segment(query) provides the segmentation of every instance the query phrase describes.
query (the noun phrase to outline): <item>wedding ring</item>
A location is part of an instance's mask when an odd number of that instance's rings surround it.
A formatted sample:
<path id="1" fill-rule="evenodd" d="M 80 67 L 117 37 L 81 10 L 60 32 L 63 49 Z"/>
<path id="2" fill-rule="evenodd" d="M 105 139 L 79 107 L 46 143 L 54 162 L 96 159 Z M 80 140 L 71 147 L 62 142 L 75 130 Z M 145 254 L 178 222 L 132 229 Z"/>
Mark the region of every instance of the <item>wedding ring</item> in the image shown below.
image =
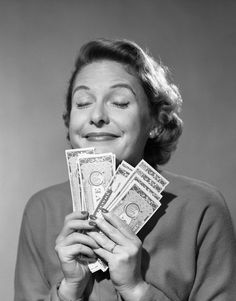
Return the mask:
<path id="1" fill-rule="evenodd" d="M 110 250 L 110 251 L 112 254 L 114 250 L 117 245 L 115 242 L 114 244 Z"/>

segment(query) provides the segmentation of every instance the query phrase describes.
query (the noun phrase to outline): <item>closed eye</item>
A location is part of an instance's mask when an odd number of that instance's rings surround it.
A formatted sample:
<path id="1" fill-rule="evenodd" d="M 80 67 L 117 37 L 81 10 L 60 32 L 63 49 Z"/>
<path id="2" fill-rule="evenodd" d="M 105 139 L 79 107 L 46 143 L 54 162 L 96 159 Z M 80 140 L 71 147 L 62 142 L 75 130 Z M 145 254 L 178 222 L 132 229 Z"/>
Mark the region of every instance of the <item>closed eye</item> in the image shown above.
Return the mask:
<path id="1" fill-rule="evenodd" d="M 76 103 L 76 107 L 80 109 L 86 108 L 92 103 L 88 102 L 83 102 L 85 103 L 78 102 L 80 103 Z"/>
<path id="2" fill-rule="evenodd" d="M 117 107 L 123 109 L 127 108 L 129 106 L 129 102 L 113 102 L 112 104 Z"/>

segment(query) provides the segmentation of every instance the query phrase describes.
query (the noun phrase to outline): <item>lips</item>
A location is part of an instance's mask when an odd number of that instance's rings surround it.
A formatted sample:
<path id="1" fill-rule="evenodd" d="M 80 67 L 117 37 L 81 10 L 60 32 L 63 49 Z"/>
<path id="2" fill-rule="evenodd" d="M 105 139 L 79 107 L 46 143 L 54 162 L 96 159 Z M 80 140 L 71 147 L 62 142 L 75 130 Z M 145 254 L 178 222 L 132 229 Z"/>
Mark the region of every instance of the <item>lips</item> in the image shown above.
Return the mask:
<path id="1" fill-rule="evenodd" d="M 102 141 L 106 141 L 113 140 L 119 137 L 119 136 L 113 133 L 107 132 L 90 132 L 83 136 L 89 141 L 93 141 L 97 142 Z"/>

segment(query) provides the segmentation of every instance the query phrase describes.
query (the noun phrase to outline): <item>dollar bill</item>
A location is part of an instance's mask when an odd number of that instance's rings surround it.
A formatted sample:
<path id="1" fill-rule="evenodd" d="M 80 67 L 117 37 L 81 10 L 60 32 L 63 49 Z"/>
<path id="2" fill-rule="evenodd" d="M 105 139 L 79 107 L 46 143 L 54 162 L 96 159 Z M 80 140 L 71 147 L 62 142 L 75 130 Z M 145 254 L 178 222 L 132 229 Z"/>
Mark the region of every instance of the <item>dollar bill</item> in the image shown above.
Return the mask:
<path id="1" fill-rule="evenodd" d="M 138 233 L 138 232 L 147 222 L 157 210 L 161 205 L 161 204 L 152 194 L 147 192 L 149 190 L 140 185 L 137 180 L 133 180 L 129 185 L 128 189 L 121 195 L 120 194 L 119 200 L 112 209 L 111 211 L 115 214 L 121 219 L 125 221 L 133 231 L 134 233 Z"/>
<path id="2" fill-rule="evenodd" d="M 97 216 L 100 216 L 101 210 L 103 208 L 108 208 L 110 204 L 112 204 L 114 199 L 115 199 L 126 183 L 127 182 L 127 178 L 131 175 L 132 171 L 134 168 L 130 165 L 124 161 L 122 161 L 111 180 L 104 194 L 96 208 L 93 214 Z"/>
<path id="3" fill-rule="evenodd" d="M 138 183 L 142 188 L 142 189 L 146 191 L 147 194 L 152 196 L 157 201 L 155 202 L 160 203 L 162 196 L 157 190 L 153 189 L 153 187 L 139 175 L 136 173 L 132 178 L 129 183 L 124 190 L 123 189 L 119 196 L 115 202 L 113 202 L 112 206 L 109 207 L 110 212 L 117 204 L 124 195 L 129 191 L 130 187 L 130 185 L 134 182 Z"/>
<path id="4" fill-rule="evenodd" d="M 137 178 L 139 182 L 145 184 L 145 187 L 149 187 L 149 192 L 153 191 L 153 195 L 157 193 L 158 197 L 157 197 L 159 200 L 160 193 L 163 189 L 163 186 L 152 178 L 148 173 L 139 167 L 139 165 L 137 165 L 133 170 L 129 177 L 126 180 L 126 181 L 119 191 L 116 195 L 116 197 L 123 193 L 127 188 L 132 180 L 138 176 L 140 176 Z M 115 202 L 107 202 L 107 203 L 104 208 L 111 210 L 117 200 L 113 201 Z"/>
<path id="5" fill-rule="evenodd" d="M 99 204 L 95 210 L 94 214 L 100 217 L 102 208 L 108 208 L 109 211 L 118 210 L 121 201 L 125 196 L 129 195 L 130 187 L 135 183 L 139 185 L 143 190 L 146 194 L 146 198 L 148 196 L 154 201 L 155 199 L 155 209 L 152 213 L 146 212 L 146 219 L 143 220 L 143 226 L 148 220 L 155 212 L 161 205 L 160 201 L 163 196 L 158 192 L 162 190 L 162 186 L 154 181 L 146 172 L 137 167 L 127 166 L 125 161 L 123 161 L 118 168 L 107 189 L 104 195 Z M 100 264 L 96 263 L 93 266 L 89 267 L 92 273 L 93 273 L 100 269 L 107 269 L 106 262 L 105 264 L 102 260 Z M 123 212 L 119 217 L 126 221 L 128 224 L 132 220 Z M 125 207 L 131 209 L 139 205 L 138 203 L 135 205 L 135 198 L 133 203 Z M 136 226 L 138 229 L 136 233 L 142 228 L 142 224 L 141 220 L 139 220 Z M 145 202 L 139 199 L 140 203 L 145 204 Z M 103 268 L 99 265 L 102 264 Z M 143 217 L 140 215 L 140 219 Z M 112 190 L 112 185 L 114 187 Z M 116 183 L 116 185 L 113 184 Z"/>
<path id="6" fill-rule="evenodd" d="M 66 159 L 70 186 L 72 199 L 73 211 L 77 211 L 86 210 L 84 203 L 82 202 L 81 191 L 80 186 L 81 186 L 78 168 L 77 167 L 77 161 L 78 157 L 84 154 L 94 154 L 94 148 L 81 148 L 79 149 L 73 149 L 65 150 Z"/>
<path id="7" fill-rule="evenodd" d="M 124 167 L 126 169 L 131 171 L 132 172 L 135 168 L 131 165 L 125 161 L 123 160 L 121 163 L 122 167 Z"/>
<path id="8" fill-rule="evenodd" d="M 105 190 L 114 174 L 115 168 L 113 155 L 110 153 L 105 154 L 98 154 L 80 157 L 78 158 L 77 163 L 78 164 L 81 181 L 81 187 L 87 206 L 89 213 L 92 214 L 97 206 L 105 191 Z"/>
<path id="9" fill-rule="evenodd" d="M 138 167 L 147 173 L 151 178 L 162 186 L 162 191 L 164 190 L 167 185 L 168 185 L 169 181 L 165 178 L 156 170 L 151 166 L 144 160 L 141 160 L 137 166 Z"/>
<path id="10" fill-rule="evenodd" d="M 139 167 L 139 165 L 137 165 L 135 169 L 132 174 L 132 175 L 129 180 L 130 181 L 137 175 L 138 175 L 142 178 L 144 182 L 151 186 L 153 190 L 159 192 L 160 194 L 162 190 L 163 192 L 163 188 L 162 184 L 154 180 L 154 178 L 150 176 L 147 172 Z"/>
<path id="11" fill-rule="evenodd" d="M 104 272 L 108 269 L 108 265 L 101 259 L 99 257 L 95 263 L 92 263 L 88 264 L 88 266 L 91 272 L 93 273 L 99 270 L 102 270 Z"/>
<path id="12" fill-rule="evenodd" d="M 115 198 L 122 186 L 126 183 L 126 179 L 130 174 L 133 168 L 133 167 L 128 165 L 124 160 L 119 166 L 115 172 L 105 192 L 93 213 L 93 215 L 102 217 L 101 216 L 101 209 L 105 207 L 107 202 L 111 202 Z M 91 272 L 93 273 L 101 269 L 102 271 L 106 271 L 108 268 L 107 264 L 103 261 L 103 260 L 99 259 L 94 263 L 88 265 L 88 266 Z"/>
<path id="13" fill-rule="evenodd" d="M 121 189 L 125 184 L 127 179 L 131 173 L 134 168 L 131 165 L 124 161 L 123 160 L 115 172 L 104 194 L 92 215 L 101 216 L 101 209 L 106 207 L 106 203 L 110 202 L 114 199 L 115 199 Z M 107 264 L 103 261 L 104 260 L 99 259 L 94 263 L 88 265 L 88 266 L 91 272 L 93 273 L 101 269 L 104 273 L 108 268 Z"/>
<path id="14" fill-rule="evenodd" d="M 101 209 L 104 208 L 114 212 L 116 215 L 127 223 L 136 234 L 146 223 L 161 205 L 160 201 L 162 196 L 161 193 L 169 182 L 145 161 L 141 160 L 135 168 L 123 160 L 115 172 L 116 159 L 114 154 L 109 153 L 103 154 L 95 154 L 95 148 L 89 148 L 85 149 L 80 149 L 66 150 L 66 157 L 72 197 L 73 206 L 73 210 L 87 210 L 95 215 L 101 216 Z M 90 271 L 93 273 L 100 269 L 105 272 L 109 266 L 99 257 L 96 263 L 88 264 Z"/>
<path id="15" fill-rule="evenodd" d="M 107 186 L 113 176 L 115 172 L 115 156 L 110 153 L 106 154 L 98 154 L 86 156 L 81 156 L 77 162 L 78 168 L 80 175 L 82 192 L 83 198 L 87 205 L 87 210 L 92 214 L 104 193 Z M 103 262 L 99 257 L 95 263 L 88 264 L 89 269 L 93 273 L 99 270 L 106 271 L 108 268 L 107 264 Z"/>

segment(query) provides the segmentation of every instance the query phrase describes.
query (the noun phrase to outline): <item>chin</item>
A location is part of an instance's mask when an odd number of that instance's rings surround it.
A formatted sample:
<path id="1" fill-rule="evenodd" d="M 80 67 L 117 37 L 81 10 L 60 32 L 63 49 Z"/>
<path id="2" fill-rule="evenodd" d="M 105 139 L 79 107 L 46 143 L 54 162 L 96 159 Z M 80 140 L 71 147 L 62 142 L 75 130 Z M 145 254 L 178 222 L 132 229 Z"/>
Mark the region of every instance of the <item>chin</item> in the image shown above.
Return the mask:
<path id="1" fill-rule="evenodd" d="M 98 145 L 94 144 L 96 145 L 91 145 L 87 147 L 93 147 L 95 148 L 95 152 L 99 154 L 104 153 L 108 153 L 110 152 L 115 153 L 114 151 L 111 147 L 103 145 Z"/>

